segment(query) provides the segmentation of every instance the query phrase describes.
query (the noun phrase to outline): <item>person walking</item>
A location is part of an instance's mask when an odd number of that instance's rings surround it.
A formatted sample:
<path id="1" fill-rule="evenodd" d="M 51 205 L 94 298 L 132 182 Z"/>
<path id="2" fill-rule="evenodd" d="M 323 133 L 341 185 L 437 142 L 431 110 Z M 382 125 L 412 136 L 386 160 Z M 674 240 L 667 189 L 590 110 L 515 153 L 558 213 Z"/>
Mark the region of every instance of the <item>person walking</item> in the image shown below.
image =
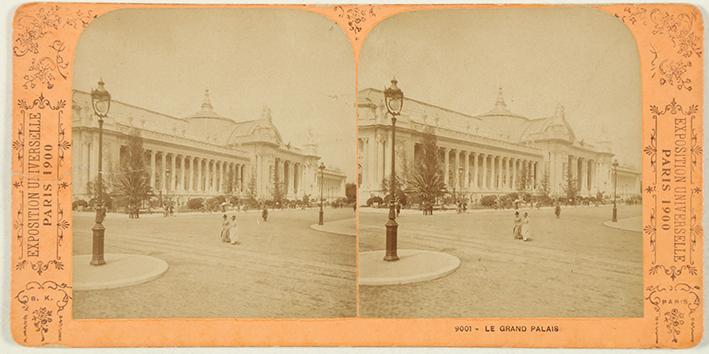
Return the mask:
<path id="1" fill-rule="evenodd" d="M 522 240 L 524 241 L 528 241 L 529 239 L 530 233 L 530 229 L 528 213 L 526 212 L 525 211 L 521 224 L 521 232 Z"/>
<path id="2" fill-rule="evenodd" d="M 262 219 L 264 223 L 267 222 L 268 216 L 268 209 L 266 205 L 264 204 L 262 212 Z"/>
<path id="3" fill-rule="evenodd" d="M 514 239 L 521 239 L 522 237 L 521 229 L 522 221 L 519 211 L 515 211 L 514 223 L 513 230 L 513 235 Z"/>
<path id="4" fill-rule="evenodd" d="M 560 216 L 561 209 L 560 207 L 560 203 L 557 201 L 555 205 L 555 213 L 557 220 Z"/>
<path id="5" fill-rule="evenodd" d="M 237 232 L 237 228 L 236 215 L 232 215 L 231 223 L 230 224 L 228 230 L 228 236 L 230 240 L 231 245 L 239 245 L 240 243 Z"/>
<path id="6" fill-rule="evenodd" d="M 230 222 L 229 222 L 227 214 L 223 214 L 223 219 L 221 231 L 221 241 L 224 242 L 229 242 L 229 234 Z"/>

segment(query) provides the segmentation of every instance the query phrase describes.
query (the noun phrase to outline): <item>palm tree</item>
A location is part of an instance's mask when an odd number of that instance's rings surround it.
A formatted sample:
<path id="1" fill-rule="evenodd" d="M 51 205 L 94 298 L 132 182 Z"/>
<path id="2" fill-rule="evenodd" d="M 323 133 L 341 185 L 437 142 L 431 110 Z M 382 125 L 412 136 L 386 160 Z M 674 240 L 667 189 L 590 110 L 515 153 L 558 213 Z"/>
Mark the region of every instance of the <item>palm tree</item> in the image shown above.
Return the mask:
<path id="1" fill-rule="evenodd" d="M 447 193 L 446 186 L 441 175 L 436 172 L 432 173 L 426 170 L 418 170 L 412 177 L 410 181 L 409 180 L 408 192 L 416 196 L 423 203 L 435 204 L 436 199 Z"/>
<path id="2" fill-rule="evenodd" d="M 130 137 L 120 162 L 120 172 L 113 177 L 112 185 L 113 189 L 113 195 L 127 203 L 130 219 L 139 217 L 139 208 L 143 201 L 148 200 L 152 195 L 152 189 L 150 185 L 149 176 L 145 166 L 145 156 L 142 144 L 142 139 L 136 131 Z"/>
<path id="3" fill-rule="evenodd" d="M 141 173 L 137 171 L 130 171 L 130 172 L 119 174 L 115 179 L 113 183 L 113 193 L 126 202 L 131 217 L 140 217 L 137 211 L 144 200 L 148 200 L 152 195 L 152 190 L 148 178 L 147 173 Z"/>

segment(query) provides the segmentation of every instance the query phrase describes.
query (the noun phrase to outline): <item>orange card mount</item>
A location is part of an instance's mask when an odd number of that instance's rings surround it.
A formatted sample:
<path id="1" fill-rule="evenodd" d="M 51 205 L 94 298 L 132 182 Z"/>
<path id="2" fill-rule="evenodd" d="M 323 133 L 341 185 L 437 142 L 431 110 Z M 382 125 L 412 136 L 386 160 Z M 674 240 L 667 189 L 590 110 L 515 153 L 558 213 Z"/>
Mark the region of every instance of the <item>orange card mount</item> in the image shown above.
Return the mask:
<path id="1" fill-rule="evenodd" d="M 703 331 L 703 23 L 700 11 L 693 6 L 660 4 L 573 6 L 535 5 L 164 5 L 153 4 L 31 3 L 16 9 L 13 36 L 11 327 L 16 342 L 28 346 L 322 346 L 691 347 L 700 342 Z M 406 194 L 415 187 L 411 173 L 423 151 L 437 143 L 445 192 L 429 205 L 422 194 L 409 194 L 411 208 L 398 196 L 388 213 L 393 158 Z M 583 65 L 597 68 L 580 81 L 587 95 L 563 96 L 576 91 L 577 63 L 566 59 L 582 41 L 599 48 L 618 42 L 568 37 L 600 23 L 635 46 Z M 567 46 L 543 53 L 530 49 L 518 63 L 501 69 L 517 53 L 511 44 L 521 27 L 550 32 L 532 21 L 532 12 L 567 30 L 554 30 Z M 399 261 L 386 262 L 398 245 L 385 235 L 385 221 L 398 221 Z M 566 104 L 547 112 L 530 96 L 543 91 Z M 585 220 L 586 214 L 605 218 L 555 231 L 553 221 Z M 419 25 L 443 36 L 439 41 L 408 37 Z M 623 103 L 604 104 L 627 94 L 628 116 L 614 116 Z M 568 233 L 595 227 L 607 231 L 579 238 Z M 604 69 L 623 61 L 633 68 L 606 75 Z M 436 28 L 435 18 L 448 17 L 456 26 Z M 505 218 L 504 237 L 493 237 L 497 221 Z M 397 117 L 396 144 L 390 140 L 391 116 Z M 516 18 L 510 30 L 496 27 L 503 18 Z M 398 86 L 404 91 L 403 108 L 391 94 Z M 464 47 L 493 49 L 459 56 Z M 450 69 L 478 79 L 456 80 Z M 504 72 L 522 75 L 517 83 L 509 83 Z M 584 96 L 597 97 L 598 106 L 585 105 Z M 416 140 L 434 130 L 437 141 Z M 417 220 L 428 207 L 436 216 Z M 638 163 L 613 163 L 627 155 Z M 427 220 L 446 220 L 431 230 Z M 503 302 L 518 296 L 520 307 Z M 571 83 L 552 88 L 549 80 Z M 610 220 L 611 203 L 620 215 Z M 632 125 L 626 137 L 614 135 Z M 513 208 L 521 211 L 513 227 Z M 588 114 L 585 123 L 573 117 Z"/>

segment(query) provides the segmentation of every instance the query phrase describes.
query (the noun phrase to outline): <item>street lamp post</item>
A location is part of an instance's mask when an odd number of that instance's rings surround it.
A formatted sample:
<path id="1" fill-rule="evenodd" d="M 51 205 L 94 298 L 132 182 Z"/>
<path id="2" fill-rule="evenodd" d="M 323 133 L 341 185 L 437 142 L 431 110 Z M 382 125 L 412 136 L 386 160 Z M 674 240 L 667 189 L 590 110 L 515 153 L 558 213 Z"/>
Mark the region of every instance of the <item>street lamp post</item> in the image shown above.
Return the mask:
<path id="1" fill-rule="evenodd" d="M 319 167 L 320 173 L 320 207 L 319 212 L 318 225 L 323 225 L 324 223 L 323 219 L 324 215 L 323 206 L 324 203 L 323 198 L 323 193 L 324 175 L 324 171 L 325 167 L 324 163 L 321 163 Z"/>
<path id="2" fill-rule="evenodd" d="M 385 104 L 392 121 L 392 136 L 391 153 L 392 157 L 391 164 L 391 169 L 390 188 L 391 192 L 389 213 L 388 220 L 386 224 L 386 251 L 384 261 L 395 261 L 399 260 L 397 253 L 397 241 L 398 225 L 396 221 L 396 200 L 397 194 L 395 181 L 396 179 L 395 165 L 396 149 L 396 121 L 401 112 L 403 105 L 403 101 L 404 95 L 402 91 L 397 85 L 398 81 L 395 78 L 391 80 L 391 87 L 384 89 Z"/>
<path id="3" fill-rule="evenodd" d="M 617 160 L 615 160 L 612 165 L 614 169 L 614 188 L 613 205 L 612 222 L 617 222 L 617 171 L 618 165 L 619 165 Z"/>
<path id="4" fill-rule="evenodd" d="M 91 95 L 93 109 L 95 114 L 98 118 L 99 129 L 98 152 L 98 177 L 96 185 L 97 193 L 97 199 L 95 223 L 92 229 L 92 256 L 90 264 L 96 266 L 103 265 L 106 263 L 104 257 L 104 246 L 105 228 L 102 224 L 106 214 L 103 198 L 102 155 L 102 146 L 103 124 L 105 118 L 106 118 L 110 108 L 111 98 L 110 94 L 105 88 L 102 78 L 98 83 L 98 88 L 92 90 Z"/>

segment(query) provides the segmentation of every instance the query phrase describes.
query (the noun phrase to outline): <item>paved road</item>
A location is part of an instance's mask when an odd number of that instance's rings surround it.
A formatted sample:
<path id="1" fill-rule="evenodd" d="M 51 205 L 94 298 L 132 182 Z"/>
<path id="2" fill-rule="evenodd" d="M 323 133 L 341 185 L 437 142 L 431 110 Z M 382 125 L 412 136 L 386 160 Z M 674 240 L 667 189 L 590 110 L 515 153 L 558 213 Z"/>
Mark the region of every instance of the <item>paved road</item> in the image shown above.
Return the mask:
<path id="1" fill-rule="evenodd" d="M 80 318 L 208 317 L 336 317 L 354 316 L 356 311 L 355 298 L 355 238 L 311 230 L 309 225 L 317 222 L 317 209 L 304 210 L 271 211 L 268 223 L 257 224 L 258 213 L 237 213 L 241 245 L 235 246 L 222 243 L 219 236 L 222 214 L 185 214 L 167 218 L 155 215 L 130 220 L 124 215 L 109 215 L 106 220 L 106 252 L 144 254 L 165 259 L 171 268 L 161 278 L 144 284 L 118 289 L 74 292 L 74 316 Z M 87 213 L 76 213 L 74 217 L 74 254 L 91 254 L 90 229 L 94 217 Z M 326 209 L 325 221 L 353 218 L 352 209 Z"/>
<path id="2" fill-rule="evenodd" d="M 611 217 L 611 208 L 607 207 L 563 208 L 560 220 L 555 218 L 551 209 L 531 210 L 530 215 L 532 241 L 524 242 L 512 238 L 513 211 L 475 211 L 464 214 L 441 214 L 430 216 L 403 214 L 399 219 L 399 247 L 443 251 L 459 257 L 462 263 L 456 272 L 444 278 L 416 284 L 378 287 L 360 286 L 360 315 L 368 317 L 642 317 L 642 233 L 609 228 L 602 223 Z M 360 216 L 360 251 L 385 249 L 384 226 L 386 215 L 362 212 Z M 620 218 L 641 216 L 641 206 L 623 206 L 619 208 Z"/>

